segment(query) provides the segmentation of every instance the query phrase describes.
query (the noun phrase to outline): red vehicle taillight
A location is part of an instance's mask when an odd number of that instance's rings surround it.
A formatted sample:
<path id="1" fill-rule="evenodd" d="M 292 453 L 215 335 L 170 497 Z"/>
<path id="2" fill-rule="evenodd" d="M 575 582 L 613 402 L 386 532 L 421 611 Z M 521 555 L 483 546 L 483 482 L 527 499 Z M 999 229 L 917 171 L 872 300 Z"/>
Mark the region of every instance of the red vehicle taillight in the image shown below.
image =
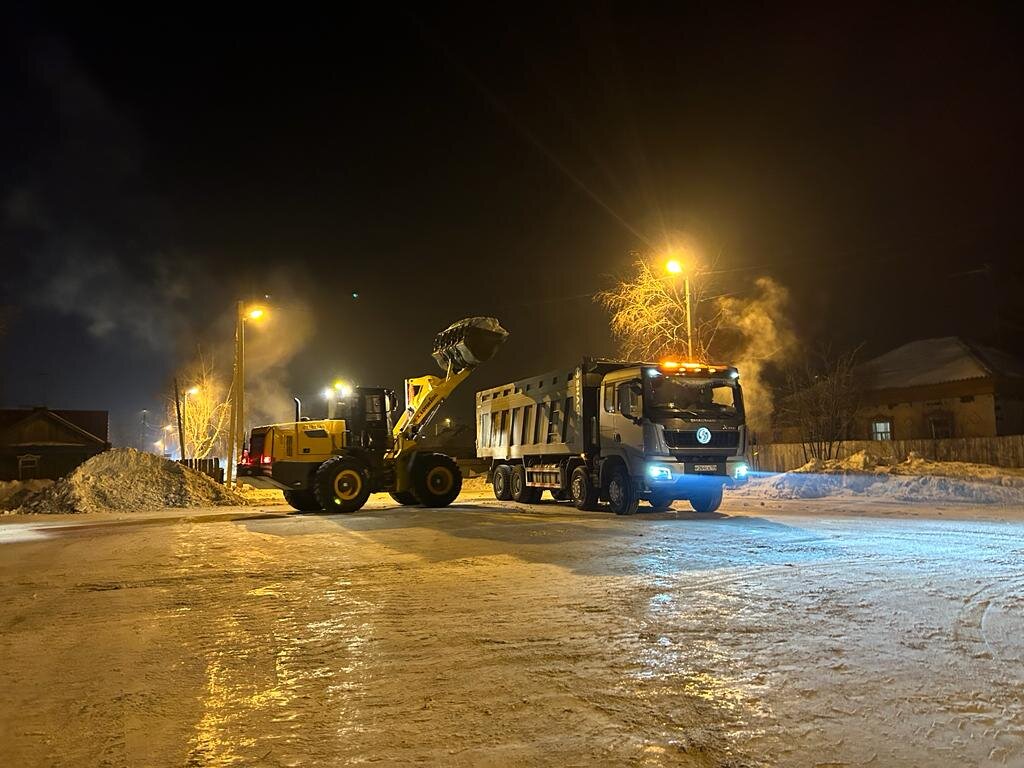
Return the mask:
<path id="1" fill-rule="evenodd" d="M 271 464 L 273 460 L 272 456 L 265 455 L 261 455 L 260 460 L 261 464 Z"/>

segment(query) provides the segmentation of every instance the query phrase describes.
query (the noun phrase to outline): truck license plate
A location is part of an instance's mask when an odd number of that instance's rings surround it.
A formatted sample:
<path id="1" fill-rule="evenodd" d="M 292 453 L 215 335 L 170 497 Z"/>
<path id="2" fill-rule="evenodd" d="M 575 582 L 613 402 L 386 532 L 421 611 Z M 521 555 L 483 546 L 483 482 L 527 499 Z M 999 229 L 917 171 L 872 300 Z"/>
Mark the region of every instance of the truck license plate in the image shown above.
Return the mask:
<path id="1" fill-rule="evenodd" d="M 718 464 L 694 464 L 693 467 L 695 472 L 707 472 L 714 473 L 718 471 Z"/>

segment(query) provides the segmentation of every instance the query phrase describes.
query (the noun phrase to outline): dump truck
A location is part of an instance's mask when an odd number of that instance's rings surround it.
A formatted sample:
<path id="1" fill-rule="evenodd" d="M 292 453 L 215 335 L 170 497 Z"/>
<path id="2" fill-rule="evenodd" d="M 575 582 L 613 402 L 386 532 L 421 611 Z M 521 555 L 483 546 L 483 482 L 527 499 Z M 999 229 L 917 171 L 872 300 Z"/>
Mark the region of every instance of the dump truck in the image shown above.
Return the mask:
<path id="1" fill-rule="evenodd" d="M 461 472 L 452 457 L 420 449 L 417 440 L 445 400 L 481 364 L 492 358 L 508 335 L 494 317 L 471 317 L 455 322 L 435 337 L 432 354 L 445 376 L 425 375 L 405 380 L 404 407 L 399 414 L 397 393 L 384 387 L 355 387 L 329 409 L 329 419 L 304 420 L 297 403 L 295 421 L 253 428 L 237 469 L 238 482 L 258 487 L 281 489 L 289 505 L 304 512 L 321 510 L 348 513 L 361 509 L 372 492 L 386 491 L 401 505 L 449 506 L 459 495 L 462 483 Z"/>
<path id="2" fill-rule="evenodd" d="M 585 358 L 578 363 L 476 393 L 477 457 L 489 460 L 488 478 L 497 499 L 535 504 L 546 489 L 557 500 L 571 500 L 579 510 L 595 509 L 604 500 L 616 514 L 634 514 L 643 500 L 656 510 L 667 510 L 675 500 L 687 500 L 696 512 L 714 512 L 721 504 L 724 487 L 742 484 L 747 480 L 746 432 L 740 374 L 735 366 L 673 361 L 654 363 Z"/>

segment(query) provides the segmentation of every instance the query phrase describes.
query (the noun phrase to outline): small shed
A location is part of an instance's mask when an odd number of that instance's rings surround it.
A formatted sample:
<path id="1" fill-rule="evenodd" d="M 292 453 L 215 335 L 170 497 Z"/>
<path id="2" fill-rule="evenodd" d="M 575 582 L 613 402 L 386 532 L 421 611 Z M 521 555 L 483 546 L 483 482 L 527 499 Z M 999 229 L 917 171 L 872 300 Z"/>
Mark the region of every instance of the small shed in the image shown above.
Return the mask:
<path id="1" fill-rule="evenodd" d="M 65 476 L 89 458 L 110 448 L 108 437 L 109 415 L 107 411 L 83 410 L 55 410 L 44 407 L 0 410 L 0 480 L 55 479 Z"/>

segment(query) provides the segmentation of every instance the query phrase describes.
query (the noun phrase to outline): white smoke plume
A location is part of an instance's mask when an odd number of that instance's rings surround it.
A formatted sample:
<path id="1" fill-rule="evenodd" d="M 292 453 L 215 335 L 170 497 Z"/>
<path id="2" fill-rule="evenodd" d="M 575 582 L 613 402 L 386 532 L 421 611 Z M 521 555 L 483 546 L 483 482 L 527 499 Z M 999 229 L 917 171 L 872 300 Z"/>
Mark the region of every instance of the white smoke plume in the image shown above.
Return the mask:
<path id="1" fill-rule="evenodd" d="M 726 297 L 719 299 L 722 326 L 732 338 L 730 345 L 733 350 L 730 361 L 739 367 L 748 424 L 754 432 L 764 432 L 770 428 L 774 404 L 773 390 L 765 380 L 766 366 L 783 361 L 792 354 L 796 344 L 796 338 L 788 315 L 789 291 L 770 277 L 761 277 L 755 281 L 756 295 L 752 298 Z"/>

